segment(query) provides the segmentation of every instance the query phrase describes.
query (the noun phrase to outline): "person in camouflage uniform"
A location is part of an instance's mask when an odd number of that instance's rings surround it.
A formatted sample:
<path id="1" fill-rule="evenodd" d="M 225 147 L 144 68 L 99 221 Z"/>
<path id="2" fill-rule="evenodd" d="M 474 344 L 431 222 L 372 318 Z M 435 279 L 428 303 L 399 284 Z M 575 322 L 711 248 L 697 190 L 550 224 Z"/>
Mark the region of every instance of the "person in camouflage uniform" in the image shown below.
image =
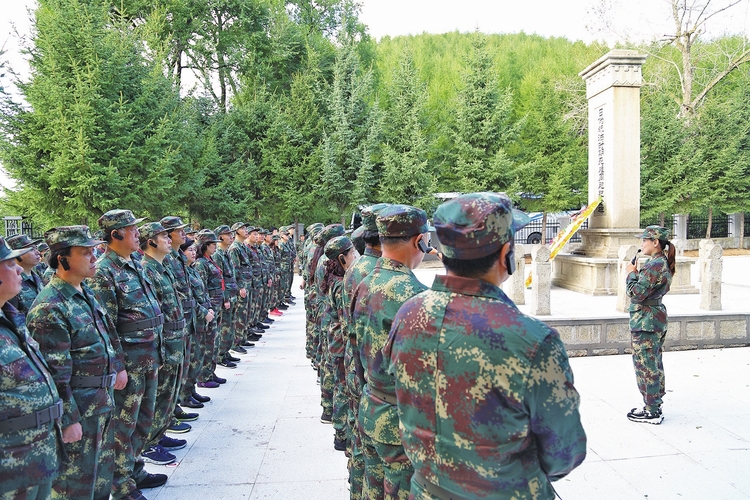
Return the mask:
<path id="1" fill-rule="evenodd" d="M 217 251 L 213 256 L 213 260 L 221 270 L 224 282 L 224 302 L 231 305 L 221 309 L 220 327 L 217 336 L 219 364 L 227 368 L 236 368 L 236 363 L 241 360 L 233 356 L 228 352 L 234 344 L 235 333 L 233 320 L 239 293 L 239 288 L 229 253 L 229 248 L 234 239 L 234 234 L 228 225 L 221 225 L 215 229 L 214 233 L 219 240 Z"/>
<path id="2" fill-rule="evenodd" d="M 192 295 L 195 305 L 193 317 L 193 328 L 195 332 L 195 341 L 190 363 L 190 380 L 194 381 L 191 389 L 190 400 L 182 399 L 182 403 L 192 408 L 201 408 L 205 402 L 209 402 L 212 398 L 197 393 L 195 387 L 198 383 L 206 353 L 208 327 L 216 316 L 211 304 L 211 300 L 199 273 L 195 266 L 197 250 L 197 243 L 190 239 L 181 247 L 187 259 L 188 267 L 187 271 L 190 282 Z M 182 394 L 186 394 L 185 389 Z"/>
<path id="3" fill-rule="evenodd" d="M 382 255 L 376 220 L 378 213 L 388 204 L 377 204 L 362 210 L 362 238 L 366 244 L 363 255 L 348 268 L 343 278 L 342 297 L 345 307 L 343 311 L 347 337 L 344 360 L 346 376 L 346 385 L 349 397 L 348 424 L 349 434 L 347 442 L 349 457 L 348 463 L 351 500 L 359 500 L 362 495 L 363 479 L 365 466 L 358 422 L 359 405 L 365 381 L 358 376 L 354 359 L 359 357 L 359 350 L 357 345 L 356 332 L 351 321 L 352 298 L 356 289 L 361 281 L 372 272 L 378 260 Z"/>
<path id="4" fill-rule="evenodd" d="M 170 263 L 164 260 L 172 251 L 171 240 L 165 228 L 158 222 L 149 222 L 139 228 L 141 248 L 144 252 L 143 265 L 144 274 L 148 278 L 164 317 L 162 340 L 164 357 L 158 372 L 157 398 L 147 448 L 143 455 L 144 459 L 153 463 L 163 464 L 163 457 L 167 456 L 173 462 L 174 456 L 167 453 L 159 442 L 172 422 L 173 414 L 176 408 L 185 356 L 185 340 L 186 324 L 182 302 L 177 292 L 175 278 Z M 154 456 L 160 457 L 156 461 L 152 460 Z M 180 445 L 174 444 L 175 449 Z"/>
<path id="5" fill-rule="evenodd" d="M 304 305 L 306 313 L 306 343 L 305 348 L 307 358 L 311 360 L 311 364 L 315 367 L 314 352 L 315 347 L 314 344 L 314 306 L 317 296 L 313 284 L 313 279 L 310 273 L 310 262 L 313 258 L 316 250 L 318 247 L 314 242 L 314 238 L 325 226 L 320 223 L 315 223 L 307 227 L 309 237 L 306 241 L 302 252 L 301 267 L 303 280 L 301 285 L 304 295 Z"/>
<path id="6" fill-rule="evenodd" d="M 282 312 L 289 308 L 283 302 L 282 298 L 283 278 L 283 256 L 281 252 L 281 237 L 278 235 L 272 235 L 270 246 L 272 252 L 274 264 L 274 284 L 271 303 L 273 304 L 276 311 Z"/>
<path id="7" fill-rule="evenodd" d="M 215 388 L 227 380 L 215 375 L 215 369 L 218 362 L 219 348 L 219 342 L 218 333 L 220 328 L 221 318 L 220 310 L 229 308 L 232 304 L 224 299 L 225 287 L 222 271 L 211 257 L 216 253 L 218 240 L 213 232 L 209 230 L 202 230 L 197 235 L 196 241 L 197 247 L 197 258 L 194 267 L 198 272 L 210 301 L 210 305 L 216 316 L 206 325 L 205 348 L 201 372 L 198 378 L 198 387 Z"/>
<path id="8" fill-rule="evenodd" d="M 419 266 L 424 256 L 420 247 L 426 243 L 428 229 L 426 213 L 421 209 L 404 205 L 390 205 L 379 212 L 376 222 L 382 245 L 383 253 L 372 272 L 362 280 L 352 297 L 352 317 L 360 357 L 354 359 L 357 372 L 364 383 L 358 416 L 365 462 L 363 497 L 370 498 L 406 499 L 409 495 L 412 466 L 404 451 L 399 432 L 399 420 L 396 407 L 394 376 L 387 371 L 388 364 L 381 350 L 385 343 L 393 320 L 399 308 L 407 299 L 427 289 L 410 271 Z"/>
<path id="9" fill-rule="evenodd" d="M 115 462 L 112 495 L 115 499 L 139 500 L 145 498 L 139 490 L 163 485 L 167 478 L 165 474 L 147 474 L 140 458 L 150 433 L 155 410 L 158 379 L 158 368 L 166 358 L 162 338 L 164 318 L 149 278 L 144 274 L 140 263 L 130 256 L 139 250 L 139 233 L 136 225 L 144 220 L 135 218 L 130 210 L 110 210 L 100 217 L 98 223 L 108 244 L 107 252 L 96 262 L 96 273 L 89 283 L 98 301 L 115 324 L 115 328 L 109 331 L 111 344 L 115 351 L 116 369 L 125 368 L 127 379 L 126 388 L 115 392 L 115 411 L 113 418 L 115 449 Z"/>
<path id="10" fill-rule="evenodd" d="M 228 253 L 234 268 L 239 289 L 239 294 L 234 315 L 234 324 L 235 338 L 233 349 L 241 354 L 247 353 L 246 347 L 254 347 L 252 340 L 257 340 L 261 337 L 251 325 L 251 318 L 253 298 L 253 282 L 254 278 L 252 265 L 247 246 L 243 243 L 247 236 L 247 225 L 241 221 L 231 227 L 236 237 L 229 248 Z"/>
<path id="11" fill-rule="evenodd" d="M 331 224 L 323 229 L 318 236 L 322 252 L 316 263 L 313 259 L 312 264 L 316 267 L 314 276 L 317 299 L 315 317 L 315 333 L 317 350 L 315 360 L 318 367 L 318 373 L 321 392 L 321 404 L 323 411 L 321 418 L 322 423 L 332 424 L 334 384 L 334 380 L 328 346 L 328 334 L 330 323 L 332 319 L 331 307 L 326 294 L 322 289 L 326 266 L 328 259 L 324 252 L 325 244 L 333 238 L 344 235 L 345 230 L 342 224 Z"/>
<path id="12" fill-rule="evenodd" d="M 0 397 L 3 403 L 0 424 L 0 497 L 9 499 L 44 500 L 51 497 L 52 482 L 58 475 L 61 462 L 62 439 L 59 421 L 62 415 L 63 405 L 48 367 L 35 340 L 28 334 L 23 317 L 8 301 L 21 291 L 21 268 L 15 260 L 32 249 L 12 250 L 0 236 L 0 367 Z"/>
<path id="13" fill-rule="evenodd" d="M 114 438 L 111 420 L 114 409 L 114 389 L 121 390 L 126 384 L 125 367 L 117 364 L 114 350 L 109 339 L 109 332 L 115 326 L 84 281 L 94 276 L 96 259 L 93 248 L 102 242 L 93 238 L 88 226 L 67 226 L 51 229 L 45 233 L 45 238 L 51 249 L 50 266 L 57 270 L 56 274 L 37 297 L 27 316 L 27 325 L 30 333 L 38 343 L 63 402 L 61 421 L 63 445 L 69 460 L 62 466 L 61 474 L 52 484 L 53 498 L 72 499 L 109 500 L 112 483 L 114 455 Z"/>
<path id="14" fill-rule="evenodd" d="M 45 280 L 44 276 L 46 271 L 48 270 L 49 247 L 43 240 L 37 245 L 37 249 L 40 254 L 40 262 L 35 266 L 34 271 L 42 280 L 45 286 L 49 280 Z"/>
<path id="15" fill-rule="evenodd" d="M 344 305 L 342 292 L 343 278 L 346 271 L 359 256 L 349 238 L 344 235 L 330 239 L 324 248 L 326 258 L 325 271 L 320 287 L 321 292 L 326 295 L 327 306 L 330 316 L 327 334 L 328 340 L 328 359 L 327 368 L 333 384 L 332 413 L 332 422 L 334 429 L 334 448 L 339 451 L 346 451 L 348 433 L 347 429 L 348 397 L 344 365 L 344 355 L 346 342 L 345 338 L 346 325 L 344 321 Z"/>
<path id="16" fill-rule="evenodd" d="M 630 421 L 659 424 L 663 421 L 662 400 L 665 393 L 665 378 L 662 357 L 663 345 L 666 337 L 668 324 L 667 311 L 662 302 L 662 297 L 668 293 L 675 270 L 675 250 L 669 239 L 669 232 L 666 228 L 654 225 L 646 228 L 639 236 L 642 240 L 641 252 L 649 258 L 639 271 L 635 263 L 627 264 L 626 292 L 631 301 L 629 305 L 632 354 L 637 383 L 645 405 L 642 409 L 634 408 L 626 415 Z"/>
<path id="17" fill-rule="evenodd" d="M 16 250 L 28 248 L 30 251 L 25 253 L 17 259 L 20 265 L 23 269 L 22 278 L 23 279 L 21 292 L 10 301 L 17 310 L 23 314 L 27 315 L 34 300 L 44 286 L 43 280 L 38 274 L 34 272 L 36 266 L 40 264 L 41 260 L 37 245 L 41 240 L 31 240 L 27 234 L 18 234 L 10 237 L 6 241 L 10 248 Z"/>
<path id="18" fill-rule="evenodd" d="M 258 247 L 259 233 L 257 227 L 249 226 L 246 241 L 246 247 L 248 256 L 251 263 L 253 275 L 252 288 L 252 297 L 250 321 L 254 333 L 261 334 L 264 330 L 268 328 L 262 321 L 264 318 L 262 309 L 263 303 L 263 292 L 265 284 L 263 270 L 263 263 Z"/>
<path id="19" fill-rule="evenodd" d="M 432 219 L 443 250 L 447 274 L 436 276 L 431 289 L 406 301 L 394 318 L 389 336 L 382 351 L 388 372 L 395 376 L 395 390 L 404 449 L 414 467 L 410 493 L 417 499 L 474 498 L 554 499 L 555 495 L 551 482 L 565 476 L 586 458 L 586 438 L 578 410 L 580 402 L 564 346 L 557 332 L 537 319 L 522 314 L 499 287 L 513 271 L 513 234 L 530 220 L 524 213 L 514 211 L 507 195 L 495 193 L 464 194 L 439 206 Z"/>

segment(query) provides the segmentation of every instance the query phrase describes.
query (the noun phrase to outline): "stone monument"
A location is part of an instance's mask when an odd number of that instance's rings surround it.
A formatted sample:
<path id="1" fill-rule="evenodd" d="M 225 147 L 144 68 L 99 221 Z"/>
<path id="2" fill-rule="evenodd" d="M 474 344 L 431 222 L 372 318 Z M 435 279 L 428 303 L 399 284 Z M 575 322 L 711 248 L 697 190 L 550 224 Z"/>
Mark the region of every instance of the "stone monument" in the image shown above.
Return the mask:
<path id="1" fill-rule="evenodd" d="M 641 232 L 640 228 L 640 88 L 642 84 L 641 68 L 647 57 L 634 50 L 611 50 L 579 74 L 586 81 L 589 121 L 589 151 L 588 200 L 590 204 L 601 196 L 603 201 L 589 219 L 588 229 L 579 231 L 583 242 L 573 254 L 558 255 L 554 260 L 553 284 L 590 295 L 616 295 L 620 278 L 618 251 L 622 246 L 641 245 L 636 235 Z M 673 287 L 672 293 L 698 293 L 689 283 L 689 266 L 691 262 L 678 267 L 676 274 L 687 272 L 688 287 Z"/>

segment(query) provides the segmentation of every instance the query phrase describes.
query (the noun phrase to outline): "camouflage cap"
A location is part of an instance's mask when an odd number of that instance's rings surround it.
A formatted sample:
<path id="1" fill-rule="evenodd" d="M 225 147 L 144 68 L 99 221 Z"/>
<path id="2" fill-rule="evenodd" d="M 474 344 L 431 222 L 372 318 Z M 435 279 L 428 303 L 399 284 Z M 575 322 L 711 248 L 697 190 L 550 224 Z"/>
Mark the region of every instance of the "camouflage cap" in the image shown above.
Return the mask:
<path id="1" fill-rule="evenodd" d="M 31 246 L 14 250 L 9 247 L 6 241 L 3 237 L 0 237 L 0 262 L 16 258 L 21 256 L 32 250 Z"/>
<path id="2" fill-rule="evenodd" d="M 218 243 L 219 241 L 214 232 L 208 229 L 203 229 L 197 233 L 195 240 L 198 245 L 201 245 L 211 243 Z"/>
<path id="3" fill-rule="evenodd" d="M 363 208 L 361 212 L 362 220 L 362 226 L 364 226 L 366 231 L 378 231 L 376 220 L 377 216 L 383 209 L 388 207 L 389 204 L 384 203 L 380 203 L 367 207 Z"/>
<path id="4" fill-rule="evenodd" d="M 198 232 L 195 228 L 189 225 L 185 228 L 185 234 L 188 235 L 194 234 Z"/>
<path id="5" fill-rule="evenodd" d="M 350 236 L 349 236 L 352 241 L 352 242 L 356 244 L 358 240 L 362 240 L 363 244 L 364 242 L 363 235 L 366 230 L 365 226 L 361 224 L 358 228 L 351 232 Z"/>
<path id="6" fill-rule="evenodd" d="M 249 225 L 247 226 L 246 226 L 248 233 L 256 232 L 260 229 L 254 226 Z"/>
<path id="7" fill-rule="evenodd" d="M 280 232 L 284 232 L 288 231 L 288 230 L 290 226 L 286 225 L 279 227 L 278 230 Z"/>
<path id="8" fill-rule="evenodd" d="M 227 225 L 221 225 L 216 228 L 215 228 L 214 232 L 217 236 L 225 234 L 229 234 L 232 233 L 232 229 Z"/>
<path id="9" fill-rule="evenodd" d="M 327 258 L 331 260 L 336 258 L 350 249 L 353 245 L 353 243 L 349 237 L 345 236 L 338 236 L 329 240 L 326 244 L 324 248 L 324 252 Z"/>
<path id="10" fill-rule="evenodd" d="M 515 232 L 528 224 L 530 219 L 525 213 L 513 209 L 511 200 L 503 193 L 482 192 L 463 195 L 439 205 L 432 220 L 444 255 L 449 258 L 467 260 L 476 259 L 487 256 L 497 251 L 507 242 L 511 240 Z"/>
<path id="11" fill-rule="evenodd" d="M 273 235 L 272 238 L 273 241 L 277 241 L 281 239 L 282 238 L 278 235 Z"/>
<path id="12" fill-rule="evenodd" d="M 136 225 L 145 220 L 145 218 L 135 218 L 131 210 L 121 210 L 117 209 L 115 210 L 111 210 L 102 215 L 98 220 L 98 224 L 99 228 L 107 232 L 129 226 Z"/>
<path id="13" fill-rule="evenodd" d="M 6 239 L 7 243 L 11 249 L 19 249 L 24 248 L 31 247 L 36 245 L 42 241 L 41 239 L 32 240 L 27 234 L 16 234 Z"/>
<path id="14" fill-rule="evenodd" d="M 37 246 L 37 250 L 41 253 L 51 250 L 48 244 L 46 242 L 42 241 Z M 98 238 L 96 239 L 102 239 L 100 238 L 96 237 Z"/>
<path id="15" fill-rule="evenodd" d="M 231 231 L 236 231 L 241 228 L 246 227 L 244 228 L 248 228 L 248 226 L 246 223 L 242 222 L 237 222 L 231 226 Z"/>
<path id="16" fill-rule="evenodd" d="M 168 231 L 160 222 L 151 222 L 143 225 L 138 228 L 139 232 L 139 236 L 141 241 L 145 241 L 153 238 L 157 235 Z"/>
<path id="17" fill-rule="evenodd" d="M 643 239 L 657 240 L 664 241 L 668 241 L 670 236 L 670 231 L 664 227 L 657 225 L 650 225 L 645 228 L 642 233 L 635 235 L 637 237 Z"/>
<path id="18" fill-rule="evenodd" d="M 89 227 L 85 225 L 78 225 L 74 226 L 63 226 L 50 229 L 44 233 L 45 239 L 49 247 L 53 251 L 58 251 L 70 247 L 78 246 L 81 247 L 92 247 L 103 243 L 103 241 L 94 237 L 91 232 Z"/>
<path id="19" fill-rule="evenodd" d="M 168 231 L 176 230 L 177 229 L 184 228 L 188 226 L 188 224 L 183 223 L 182 218 L 175 216 L 167 216 L 160 220 L 161 225 Z"/>
<path id="20" fill-rule="evenodd" d="M 428 232 L 429 228 L 425 211 L 415 207 L 407 205 L 394 204 L 380 210 L 376 218 L 377 230 L 381 236 L 390 237 L 409 237 Z"/>
<path id="21" fill-rule="evenodd" d="M 326 226 L 316 235 L 314 240 L 319 246 L 323 246 L 331 239 L 345 234 L 345 227 L 341 224 L 331 224 Z"/>
<path id="22" fill-rule="evenodd" d="M 314 223 L 307 226 L 306 230 L 308 234 L 315 234 L 321 230 L 325 227 L 324 224 L 317 222 L 319 223 Z"/>

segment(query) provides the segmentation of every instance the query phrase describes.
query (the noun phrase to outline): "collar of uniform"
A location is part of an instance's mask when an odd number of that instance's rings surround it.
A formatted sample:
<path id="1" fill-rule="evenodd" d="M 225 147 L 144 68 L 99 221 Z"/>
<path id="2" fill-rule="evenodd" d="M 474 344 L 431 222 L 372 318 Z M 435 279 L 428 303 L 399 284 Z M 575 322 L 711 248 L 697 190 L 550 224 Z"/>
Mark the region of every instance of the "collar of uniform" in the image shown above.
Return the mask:
<path id="1" fill-rule="evenodd" d="M 150 265 L 155 266 L 157 270 L 161 273 L 164 273 L 166 269 L 164 265 L 160 262 L 154 259 L 149 255 L 148 254 L 144 254 L 144 261 L 146 261 L 150 262 Z"/>
<path id="2" fill-rule="evenodd" d="M 474 278 L 468 278 L 450 275 L 436 275 L 431 289 L 437 291 L 497 299 L 509 304 L 514 304 L 504 293 L 500 288 L 488 282 Z"/>
<path id="3" fill-rule="evenodd" d="M 58 276 L 54 275 L 50 280 L 49 285 L 57 289 L 61 294 L 67 300 L 80 293 L 75 287 Z"/>
<path id="4" fill-rule="evenodd" d="M 410 274 L 413 274 L 411 270 L 405 265 L 400 262 L 393 259 L 384 257 L 380 257 L 377 262 L 376 267 L 381 269 L 388 270 Z"/>
<path id="5" fill-rule="evenodd" d="M 137 271 L 135 264 L 133 259 L 127 260 L 122 257 L 116 252 L 110 248 L 107 249 L 103 258 L 108 258 L 117 266 L 121 268 L 129 267 Z"/>
<path id="6" fill-rule="evenodd" d="M 364 255 L 372 256 L 378 258 L 382 257 L 382 251 L 374 249 L 375 248 L 370 247 L 366 247 L 364 251 Z"/>

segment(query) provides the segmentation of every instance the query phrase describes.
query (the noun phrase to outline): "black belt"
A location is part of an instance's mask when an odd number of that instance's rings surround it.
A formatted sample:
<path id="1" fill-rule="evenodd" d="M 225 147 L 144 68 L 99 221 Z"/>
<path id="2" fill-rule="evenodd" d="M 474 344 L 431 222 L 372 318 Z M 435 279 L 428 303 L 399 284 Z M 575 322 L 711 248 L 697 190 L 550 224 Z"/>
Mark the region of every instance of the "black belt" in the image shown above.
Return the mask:
<path id="1" fill-rule="evenodd" d="M 111 373 L 111 374 L 100 376 L 72 376 L 70 380 L 70 386 L 73 388 L 106 388 L 115 386 L 116 373 Z"/>
<path id="2" fill-rule="evenodd" d="M 168 322 L 164 322 L 164 329 L 168 331 L 178 331 L 184 328 L 186 324 L 185 318 L 178 321 Z"/>
<path id="3" fill-rule="evenodd" d="M 159 314 L 158 316 L 134 321 L 124 321 L 122 322 L 118 321 L 117 328 L 121 333 L 139 331 L 157 327 L 164 323 L 164 319 L 163 314 Z"/>
<path id="4" fill-rule="evenodd" d="M 373 388 L 369 387 L 370 392 L 377 397 L 382 400 L 392 405 L 397 405 L 397 400 L 395 394 L 389 394 Z"/>
<path id="5" fill-rule="evenodd" d="M 644 305 L 651 306 L 657 306 L 662 305 L 662 300 L 660 299 L 649 299 L 639 302 L 631 302 L 634 304 Z"/>
<path id="6" fill-rule="evenodd" d="M 223 295 L 223 290 L 219 289 L 214 289 L 212 290 L 208 290 L 208 293 L 210 297 L 217 297 L 215 296 Z"/>
<path id="7" fill-rule="evenodd" d="M 187 299 L 182 301 L 182 305 L 184 310 L 189 310 L 193 309 L 196 305 L 196 301 L 193 299 Z"/>
<path id="8" fill-rule="evenodd" d="M 425 490 L 432 495 L 442 500 L 465 500 L 465 497 L 459 496 L 448 491 L 441 487 L 430 482 L 419 472 L 415 471 L 413 475 L 413 480 L 419 484 Z"/>
<path id="9" fill-rule="evenodd" d="M 8 419 L 0 421 L 0 432 L 14 432 L 25 429 L 32 428 L 41 428 L 43 425 L 60 418 L 62 415 L 63 404 L 61 398 L 52 405 L 46 408 L 33 413 L 18 417 Z"/>

